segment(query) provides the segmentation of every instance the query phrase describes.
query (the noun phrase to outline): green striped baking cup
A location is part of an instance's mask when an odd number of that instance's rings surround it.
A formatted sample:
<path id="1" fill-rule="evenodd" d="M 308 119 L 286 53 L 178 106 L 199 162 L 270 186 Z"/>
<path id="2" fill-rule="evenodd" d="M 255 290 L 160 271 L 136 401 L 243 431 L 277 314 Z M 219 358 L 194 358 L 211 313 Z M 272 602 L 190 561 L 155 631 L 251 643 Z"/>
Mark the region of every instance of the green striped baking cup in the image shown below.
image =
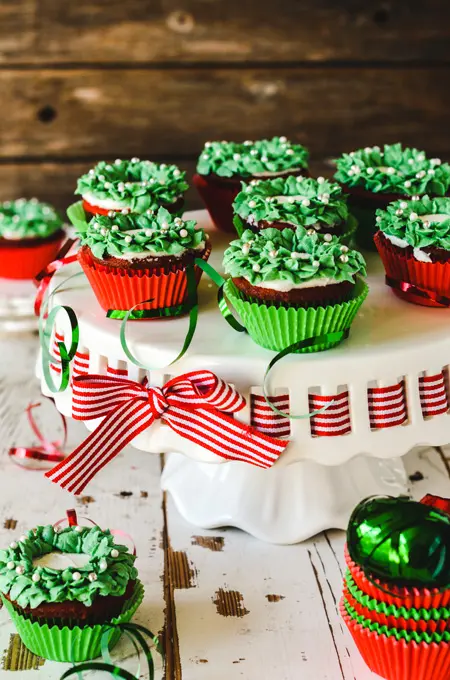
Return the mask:
<path id="1" fill-rule="evenodd" d="M 85 661 L 99 657 L 101 653 L 101 642 L 103 634 L 116 624 L 129 622 L 143 600 L 144 590 L 142 583 L 137 581 L 132 597 L 125 603 L 121 614 L 109 622 L 92 626 L 61 627 L 55 624 L 41 624 L 38 620 L 21 615 L 13 606 L 10 601 L 2 596 L 3 603 L 7 609 L 23 643 L 31 652 L 46 659 L 63 662 L 76 662 Z M 113 629 L 107 646 L 111 650 L 121 637 L 121 630 Z"/>
<path id="2" fill-rule="evenodd" d="M 402 607 L 398 607 L 394 605 L 390 605 L 372 598 L 359 589 L 352 577 L 350 571 L 346 572 L 346 585 L 350 593 L 357 602 L 367 609 L 378 613 L 397 618 L 403 618 L 407 620 L 422 621 L 438 621 L 450 618 L 450 609 L 445 608 L 437 609 L 427 609 L 423 608 L 419 609 Z"/>
<path id="3" fill-rule="evenodd" d="M 407 642 L 415 642 L 419 644 L 424 641 L 428 644 L 446 642 L 450 642 L 450 631 L 446 631 L 439 633 L 431 633 L 393 628 L 374 622 L 358 614 L 355 609 L 351 606 L 345 598 L 343 598 L 343 606 L 344 610 L 349 617 L 364 628 L 379 635 L 384 635 L 388 637 L 395 637 L 398 641 L 403 640 Z"/>

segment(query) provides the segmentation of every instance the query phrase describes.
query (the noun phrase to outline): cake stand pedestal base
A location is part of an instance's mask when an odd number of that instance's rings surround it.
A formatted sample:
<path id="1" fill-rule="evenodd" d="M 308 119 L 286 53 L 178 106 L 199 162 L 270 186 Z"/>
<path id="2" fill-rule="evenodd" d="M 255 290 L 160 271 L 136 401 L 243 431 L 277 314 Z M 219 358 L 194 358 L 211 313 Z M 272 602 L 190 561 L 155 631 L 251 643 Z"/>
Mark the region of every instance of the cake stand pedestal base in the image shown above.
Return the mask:
<path id="1" fill-rule="evenodd" d="M 325 466 L 310 461 L 298 462 L 285 466 L 275 466 L 269 470 L 263 470 L 238 462 L 219 464 L 199 463 L 175 452 L 167 456 L 161 482 L 162 488 L 170 493 L 179 512 L 189 523 L 207 529 L 228 526 L 239 528 L 263 541 L 279 544 L 293 544 L 304 540 L 323 530 L 332 528 L 345 529 L 353 508 L 365 497 L 377 494 L 399 495 L 406 492 L 408 487 L 406 474 L 401 458 L 382 459 L 359 456 L 339 466 Z"/>

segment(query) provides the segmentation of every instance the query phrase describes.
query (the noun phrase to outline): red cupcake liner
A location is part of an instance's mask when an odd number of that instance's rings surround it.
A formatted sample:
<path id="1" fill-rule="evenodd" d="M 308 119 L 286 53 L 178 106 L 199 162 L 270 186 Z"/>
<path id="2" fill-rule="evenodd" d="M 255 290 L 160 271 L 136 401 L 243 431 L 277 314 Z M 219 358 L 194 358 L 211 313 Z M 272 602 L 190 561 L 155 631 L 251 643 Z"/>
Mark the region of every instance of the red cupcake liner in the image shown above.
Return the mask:
<path id="1" fill-rule="evenodd" d="M 345 551 L 345 558 L 352 577 L 359 589 L 372 598 L 388 604 L 392 604 L 400 607 L 420 609 L 432 609 L 449 608 L 450 602 L 450 589 L 444 590 L 434 589 L 397 587 L 391 584 L 383 583 L 378 579 L 373 579 L 373 582 L 368 579 L 361 568 L 353 562 L 346 548 Z"/>
<path id="2" fill-rule="evenodd" d="M 232 178 L 223 180 L 210 176 L 203 176 L 196 174 L 193 177 L 193 182 L 200 196 L 206 207 L 215 226 L 220 230 L 229 233 L 235 232 L 233 221 L 233 210 L 232 206 L 236 197 L 241 190 L 241 180 Z"/>
<path id="3" fill-rule="evenodd" d="M 400 282 L 405 282 L 444 297 L 450 297 L 450 261 L 446 263 L 437 262 L 433 263 L 420 262 L 400 248 L 395 246 L 382 236 L 382 232 L 378 231 L 374 239 L 385 269 L 387 277 Z M 438 307 L 448 306 L 434 300 L 415 296 L 411 297 L 410 293 L 393 288 L 393 292 L 399 297 L 413 303 L 425 306 Z"/>
<path id="4" fill-rule="evenodd" d="M 105 311 L 113 309 L 126 311 L 137 305 L 136 310 L 150 310 L 165 309 L 181 305 L 186 302 L 187 294 L 187 283 L 186 268 L 173 265 L 170 271 L 166 269 L 134 269 L 112 267 L 95 262 L 85 247 L 78 252 L 78 258 L 99 303 Z M 198 285 L 203 272 L 200 268 L 194 265 L 195 280 Z M 208 244 L 206 252 L 201 256 L 204 261 L 208 259 L 212 248 Z M 137 304 L 149 298 L 153 301 L 142 305 Z"/>
<path id="5" fill-rule="evenodd" d="M 65 237 L 64 231 L 59 231 L 47 239 L 26 239 L 26 245 L 24 241 L 10 242 L 3 241 L 0 246 L 0 277 L 10 279 L 32 279 L 50 263 L 57 256 Z"/>
<path id="6" fill-rule="evenodd" d="M 443 632 L 450 629 L 450 619 L 430 620 L 421 619 L 417 620 L 412 618 L 408 619 L 387 614 L 366 607 L 356 600 L 347 588 L 344 588 L 344 596 L 353 609 L 360 615 L 373 622 L 389 628 L 394 628 L 416 632 L 420 633 L 425 632 L 430 634 Z"/>
<path id="7" fill-rule="evenodd" d="M 449 642 L 433 643 L 398 640 L 393 636 L 389 636 L 371 631 L 355 621 L 349 616 L 341 601 L 340 612 L 367 666 L 375 673 L 388 680 L 450 680 L 450 647 Z"/>

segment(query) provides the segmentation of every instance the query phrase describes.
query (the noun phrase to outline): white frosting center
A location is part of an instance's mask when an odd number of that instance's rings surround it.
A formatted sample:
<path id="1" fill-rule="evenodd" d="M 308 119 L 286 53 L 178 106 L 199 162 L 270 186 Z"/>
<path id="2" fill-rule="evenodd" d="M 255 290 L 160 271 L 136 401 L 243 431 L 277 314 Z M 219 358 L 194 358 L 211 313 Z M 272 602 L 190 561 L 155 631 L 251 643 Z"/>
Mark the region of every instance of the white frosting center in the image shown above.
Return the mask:
<path id="1" fill-rule="evenodd" d="M 52 552 L 33 559 L 33 566 L 45 568 L 46 567 L 61 571 L 69 567 L 82 568 L 89 562 L 90 556 L 83 553 L 70 553 Z"/>
<path id="2" fill-rule="evenodd" d="M 423 215 L 419 216 L 419 219 L 423 221 L 427 221 L 431 223 L 441 223 L 445 221 L 450 219 L 450 215 L 444 214 L 425 214 L 427 215 Z"/>
<path id="3" fill-rule="evenodd" d="M 272 172 L 266 171 L 259 173 L 253 173 L 254 178 L 255 177 L 273 177 L 282 176 L 287 174 L 294 173 L 298 172 L 298 173 L 302 172 L 303 168 L 291 168 L 286 170 L 277 172 Z"/>
<path id="4" fill-rule="evenodd" d="M 91 205 L 91 206 L 108 210 L 119 210 L 130 207 L 130 200 L 126 199 L 119 201 L 112 199 L 101 199 L 97 197 L 93 192 L 87 192 L 81 196 L 84 200 Z M 175 203 L 179 197 L 176 197 L 170 202 Z"/>
<path id="5" fill-rule="evenodd" d="M 122 253 L 120 257 L 116 259 L 129 261 L 142 259 L 154 257 L 156 258 L 169 257 L 173 257 L 178 258 L 183 256 L 186 250 L 176 254 L 172 254 L 157 252 L 153 250 L 149 249 L 141 252 L 128 252 Z M 193 250 L 203 250 L 205 247 L 205 242 L 201 241 Z"/>
<path id="6" fill-rule="evenodd" d="M 296 195 L 290 196 L 281 195 L 277 196 L 272 197 L 279 203 L 287 203 L 291 201 L 292 200 L 300 202 L 301 201 L 307 199 L 307 197 L 302 195 Z"/>
<path id="7" fill-rule="evenodd" d="M 432 260 L 429 254 L 419 248 L 413 248 L 413 255 L 416 260 L 422 262 L 430 263 Z M 400 248 L 405 248 L 409 247 L 408 242 L 404 240 L 392 235 L 384 234 L 385 237 L 394 245 Z"/>
<path id="8" fill-rule="evenodd" d="M 21 240 L 24 238 L 28 239 L 37 238 L 37 235 L 33 233 L 28 234 L 24 235 L 20 235 L 15 231 L 4 230 L 2 234 L 1 233 L 1 238 L 12 240 L 16 241 Z"/>
<path id="9" fill-rule="evenodd" d="M 333 278 L 321 277 L 316 278 L 298 283 L 294 283 L 290 281 L 278 279 L 268 282 L 263 282 L 256 284 L 251 284 L 258 288 L 273 290 L 279 292 L 288 292 L 297 289 L 303 289 L 315 287 L 321 287 L 341 283 Z M 251 283 L 247 277 L 244 278 Z"/>

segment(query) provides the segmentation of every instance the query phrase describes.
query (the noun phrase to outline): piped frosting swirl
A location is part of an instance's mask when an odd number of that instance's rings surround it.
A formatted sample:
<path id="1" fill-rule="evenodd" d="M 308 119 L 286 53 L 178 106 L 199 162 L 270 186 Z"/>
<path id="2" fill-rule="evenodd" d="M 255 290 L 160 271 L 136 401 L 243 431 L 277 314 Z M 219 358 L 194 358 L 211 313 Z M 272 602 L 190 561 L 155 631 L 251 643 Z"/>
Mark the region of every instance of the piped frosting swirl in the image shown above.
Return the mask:
<path id="1" fill-rule="evenodd" d="M 415 249 L 423 249 L 429 247 L 439 248 L 450 251 L 450 199 L 444 198 L 432 198 L 424 195 L 420 200 L 402 201 L 396 201 L 390 204 L 386 210 L 378 210 L 376 220 L 378 228 L 394 243 L 402 247 L 410 246 Z"/>
<path id="2" fill-rule="evenodd" d="M 48 204 L 40 202 L 35 198 L 28 200 L 21 198 L 16 200 L 0 203 L 0 238 L 11 240 L 18 240 L 30 238 L 36 239 L 47 238 L 61 229 L 63 225 L 62 219 L 52 206 Z"/>

